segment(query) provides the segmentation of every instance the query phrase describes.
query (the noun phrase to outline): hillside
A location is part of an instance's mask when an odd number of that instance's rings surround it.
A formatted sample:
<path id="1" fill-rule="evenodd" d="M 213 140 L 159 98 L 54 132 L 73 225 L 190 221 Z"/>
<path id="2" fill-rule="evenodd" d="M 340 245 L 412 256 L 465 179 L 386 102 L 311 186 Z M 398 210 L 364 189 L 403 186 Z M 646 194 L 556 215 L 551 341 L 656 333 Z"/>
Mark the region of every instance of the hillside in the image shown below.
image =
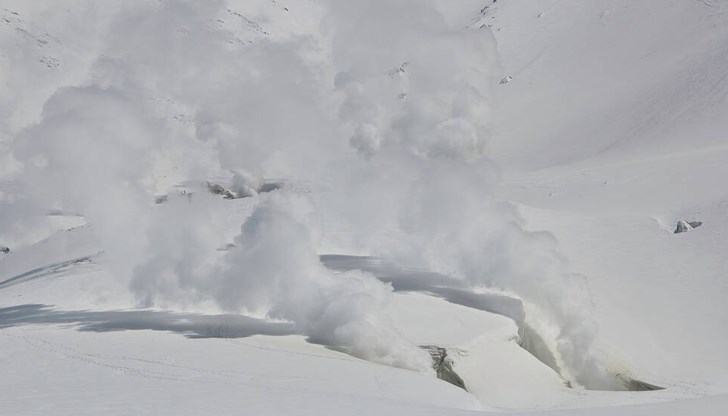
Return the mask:
<path id="1" fill-rule="evenodd" d="M 325 414 L 470 415 L 484 413 L 633 415 L 723 414 L 728 408 L 728 307 L 724 301 L 728 293 L 728 193 L 720 183 L 728 174 L 728 2 L 721 0 L 578 1 L 462 0 L 341 2 L 332 0 L 108 1 L 0 1 L 0 372 L 1 414 Z M 691 222 L 686 232 L 674 233 L 679 221 Z"/>

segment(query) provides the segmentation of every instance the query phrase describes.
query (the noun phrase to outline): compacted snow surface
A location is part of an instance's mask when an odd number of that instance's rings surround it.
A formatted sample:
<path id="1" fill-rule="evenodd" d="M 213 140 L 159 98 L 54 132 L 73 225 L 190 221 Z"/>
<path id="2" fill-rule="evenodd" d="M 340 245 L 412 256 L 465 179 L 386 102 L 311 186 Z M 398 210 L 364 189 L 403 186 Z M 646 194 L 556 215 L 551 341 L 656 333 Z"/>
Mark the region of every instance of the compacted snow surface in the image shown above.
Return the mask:
<path id="1" fill-rule="evenodd" d="M 0 415 L 152 414 L 474 415 L 483 413 L 625 415 L 721 415 L 728 412 L 728 189 L 728 2 L 721 0 L 497 0 L 380 0 L 58 1 L 0 0 Z M 702 222 L 702 226 L 675 233 L 678 221 Z"/>

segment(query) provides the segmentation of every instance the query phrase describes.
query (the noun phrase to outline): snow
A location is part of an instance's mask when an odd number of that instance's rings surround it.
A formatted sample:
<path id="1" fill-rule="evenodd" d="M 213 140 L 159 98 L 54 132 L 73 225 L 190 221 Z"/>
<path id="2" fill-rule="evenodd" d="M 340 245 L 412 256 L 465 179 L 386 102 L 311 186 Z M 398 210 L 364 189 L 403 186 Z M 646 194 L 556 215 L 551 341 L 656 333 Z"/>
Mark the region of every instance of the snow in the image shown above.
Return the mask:
<path id="1" fill-rule="evenodd" d="M 725 193 L 715 186 L 715 179 L 727 175 L 722 135 L 727 94 L 722 85 L 721 59 L 728 57 L 719 47 L 726 34 L 725 3 L 643 2 L 628 6 L 619 2 L 603 2 L 598 10 L 568 2 L 534 2 L 520 9 L 507 2 L 497 11 L 495 22 L 506 21 L 511 24 L 498 33 L 505 68 L 522 71 L 510 88 L 529 88 L 529 102 L 515 102 L 515 95 L 502 102 L 503 126 L 533 129 L 528 132 L 503 132 L 533 139 L 532 145 L 545 140 L 561 160 L 550 159 L 549 153 L 506 150 L 507 140 L 500 141 L 504 169 L 520 163 L 515 158 L 541 156 L 528 162 L 529 167 L 505 175 L 504 195 L 517 202 L 533 228 L 552 230 L 576 272 L 587 274 L 600 325 L 600 337 L 620 360 L 624 359 L 658 384 L 706 382 L 711 373 L 719 385 L 726 368 L 720 353 L 726 339 L 714 332 L 725 325 L 726 312 L 720 299 L 724 294 L 725 248 Z M 539 121 L 517 124 L 506 121 L 515 111 L 524 112 L 524 106 L 554 101 L 556 95 L 587 109 L 569 115 L 569 124 L 559 122 L 560 113 L 550 113 L 552 123 L 575 130 L 556 132 L 538 125 Z M 681 219 L 704 221 L 704 226 L 685 236 L 668 235 Z M 520 26 L 538 10 L 550 10 L 533 24 L 533 42 L 523 42 Z M 661 18 L 649 18 L 649 24 L 635 26 L 632 22 L 658 10 Z M 591 111 L 589 105 L 622 108 L 617 117 L 604 110 Z M 546 83 L 556 72 L 568 83 Z M 507 48 L 509 41 L 525 44 L 528 48 Z M 604 48 L 593 47 L 587 55 L 578 48 L 604 44 Z M 573 18 L 561 20 L 566 9 L 574 13 Z M 593 116 L 609 118 L 611 124 L 602 124 Z M 554 21 L 567 22 L 550 32 Z M 535 35 L 544 30 L 558 38 Z M 569 36 L 577 30 L 587 38 Z M 558 68 L 548 64 L 550 60 L 559 61 Z M 691 379 L 701 373 L 701 381 Z M 595 30 L 582 30 L 587 24 Z"/>
<path id="2" fill-rule="evenodd" d="M 724 1 L 629 0 L 445 1 L 384 0 L 368 2 L 233 0 L 218 2 L 63 2 L 7 0 L 0 7 L 0 244 L 11 251 L 0 253 L 0 381 L 2 414 L 324 414 L 471 415 L 480 413 L 634 415 L 724 414 L 728 408 L 728 282 L 728 195 L 719 181 L 728 175 L 725 135 L 728 119 L 728 3 Z M 467 391 L 435 378 L 423 345 L 444 347 Z M 207 184 L 219 184 L 242 198 L 226 200 L 207 191 Z M 655 391 L 623 391 L 630 379 L 663 388 Z M 703 222 L 688 233 L 673 234 L 677 221 Z"/>
<path id="3" fill-rule="evenodd" d="M 313 414 L 321 412 L 360 414 L 381 410 L 391 415 L 398 410 L 411 412 L 429 409 L 432 415 L 440 407 L 473 409 L 478 403 L 464 391 L 412 372 L 374 365 L 309 344 L 299 337 L 255 337 L 243 339 L 189 339 L 156 331 L 114 332 L 77 332 L 66 329 L 42 329 L 32 326 L 3 330 L 4 364 L 3 390 L 13 392 L 12 399 L 3 401 L 0 407 L 5 414 L 53 413 L 60 414 L 137 414 L 282 413 Z"/>

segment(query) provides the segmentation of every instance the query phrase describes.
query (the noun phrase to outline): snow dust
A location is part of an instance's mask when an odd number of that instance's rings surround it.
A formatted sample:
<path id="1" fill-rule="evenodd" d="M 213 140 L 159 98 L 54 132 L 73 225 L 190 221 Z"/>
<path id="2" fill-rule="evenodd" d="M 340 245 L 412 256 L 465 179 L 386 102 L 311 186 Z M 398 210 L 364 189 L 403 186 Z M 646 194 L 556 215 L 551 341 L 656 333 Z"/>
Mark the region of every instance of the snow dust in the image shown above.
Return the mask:
<path id="1" fill-rule="evenodd" d="M 290 321 L 309 339 L 373 361 L 430 373 L 430 356 L 404 337 L 384 319 L 393 288 L 365 272 L 335 273 L 322 265 L 318 256 L 331 233 L 330 224 L 345 224 L 349 232 L 340 248 L 355 250 L 456 277 L 471 285 L 513 292 L 524 300 L 527 323 L 544 340 L 555 357 L 560 374 L 571 383 L 597 389 L 614 387 L 595 345 L 597 332 L 586 278 L 572 273 L 552 234 L 527 231 L 516 207 L 493 196 L 500 180 L 498 167 L 488 157 L 492 91 L 500 76 L 494 38 L 489 31 L 469 26 L 469 18 L 453 14 L 445 1 L 383 0 L 357 3 L 324 2 L 310 20 L 289 36 L 268 36 L 255 31 L 256 42 L 244 42 L 247 27 L 216 24 L 231 15 L 224 2 L 117 2 L 87 11 L 98 24 L 84 29 L 101 42 L 87 46 L 95 59 L 85 67 L 86 74 L 56 80 L 36 114 L 20 95 L 2 101 L 2 145 L 11 149 L 14 168 L 2 174 L 15 192 L 1 194 L 0 230 L 8 245 L 30 243 L 22 236 L 50 209 L 83 214 L 109 260 L 113 274 L 130 287 L 139 305 L 178 309 L 215 308 Z M 226 222 L 226 201 L 195 189 L 165 185 L 171 176 L 203 183 L 216 176 L 230 179 L 239 193 L 253 197 L 249 215 L 242 225 Z M 274 192 L 257 195 L 256 187 L 269 178 L 291 181 Z M 59 39 L 75 35 L 73 26 L 57 26 Z M 153 203 L 160 192 L 171 194 L 166 204 Z M 174 172 L 160 172 L 161 160 Z M 23 76 L 15 69 L 10 78 Z"/>

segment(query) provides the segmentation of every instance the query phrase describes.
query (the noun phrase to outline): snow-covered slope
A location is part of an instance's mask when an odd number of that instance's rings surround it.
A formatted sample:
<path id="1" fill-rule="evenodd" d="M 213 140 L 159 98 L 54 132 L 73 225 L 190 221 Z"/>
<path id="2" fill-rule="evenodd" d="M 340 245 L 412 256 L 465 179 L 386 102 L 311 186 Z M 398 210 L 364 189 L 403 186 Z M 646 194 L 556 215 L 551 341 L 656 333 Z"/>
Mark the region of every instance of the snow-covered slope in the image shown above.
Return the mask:
<path id="1" fill-rule="evenodd" d="M 498 138 L 494 143 L 494 151 L 505 170 L 520 168 L 536 169 L 594 159 L 589 165 L 640 160 L 649 156 L 665 156 L 707 149 L 722 150 L 725 140 L 728 82 L 724 69 L 728 56 L 725 41 L 728 31 L 726 24 L 726 3 L 722 1 L 643 1 L 639 2 L 607 1 L 591 4 L 582 1 L 531 1 L 521 6 L 509 1 L 494 5 L 482 19 L 491 25 L 496 35 L 505 72 L 514 78 L 501 92 Z"/>
<path id="2" fill-rule="evenodd" d="M 552 230 L 576 272 L 588 275 L 603 346 L 619 365 L 625 365 L 661 385 L 679 385 L 695 391 L 722 392 L 726 384 L 725 329 L 727 312 L 723 300 L 728 290 L 725 280 L 728 224 L 725 212 L 728 195 L 719 182 L 728 175 L 725 130 L 728 96 L 725 72 L 728 4 L 724 2 L 603 2 L 592 6 L 581 2 L 557 1 L 520 3 L 502 2 L 490 12 L 505 72 L 514 78 L 500 89 L 498 132 L 492 149 L 505 172 L 504 196 L 519 203 L 532 228 Z M 672 234 L 678 220 L 703 220 L 704 227 L 687 234 Z"/>
<path id="3" fill-rule="evenodd" d="M 601 2 L 597 8 L 576 1 L 534 2 L 521 6 L 507 1 L 491 12 L 506 73 L 513 74 L 513 81 L 502 87 L 501 130 L 494 147 L 502 166 L 508 171 L 504 194 L 523 205 L 521 211 L 535 228 L 552 229 L 577 271 L 588 275 L 604 337 L 610 336 L 625 353 L 625 344 L 650 343 L 650 348 L 634 345 L 631 349 L 642 352 L 634 364 L 646 367 L 653 360 L 651 372 L 685 380 L 687 374 L 725 375 L 724 338 L 718 329 L 725 325 L 724 295 L 727 289 L 723 276 L 726 269 L 726 193 L 718 183 L 728 174 L 725 133 L 728 96 L 725 71 L 728 6 L 725 2 Z M 672 235 L 679 219 L 701 219 L 706 226 L 690 234 Z"/>
<path id="4" fill-rule="evenodd" d="M 508 410 L 524 414 L 723 414 L 728 408 L 727 309 L 728 195 L 720 183 L 728 174 L 728 74 L 728 1 L 431 0 L 352 2 L 297 0 L 159 1 L 110 2 L 5 0 L 0 3 L 0 243 L 10 251 L 0 253 L 0 383 L 2 414 L 475 414 Z M 438 379 L 422 346 L 441 348 L 467 390 Z M 703 222 L 688 233 L 672 234 L 678 220 Z"/>

